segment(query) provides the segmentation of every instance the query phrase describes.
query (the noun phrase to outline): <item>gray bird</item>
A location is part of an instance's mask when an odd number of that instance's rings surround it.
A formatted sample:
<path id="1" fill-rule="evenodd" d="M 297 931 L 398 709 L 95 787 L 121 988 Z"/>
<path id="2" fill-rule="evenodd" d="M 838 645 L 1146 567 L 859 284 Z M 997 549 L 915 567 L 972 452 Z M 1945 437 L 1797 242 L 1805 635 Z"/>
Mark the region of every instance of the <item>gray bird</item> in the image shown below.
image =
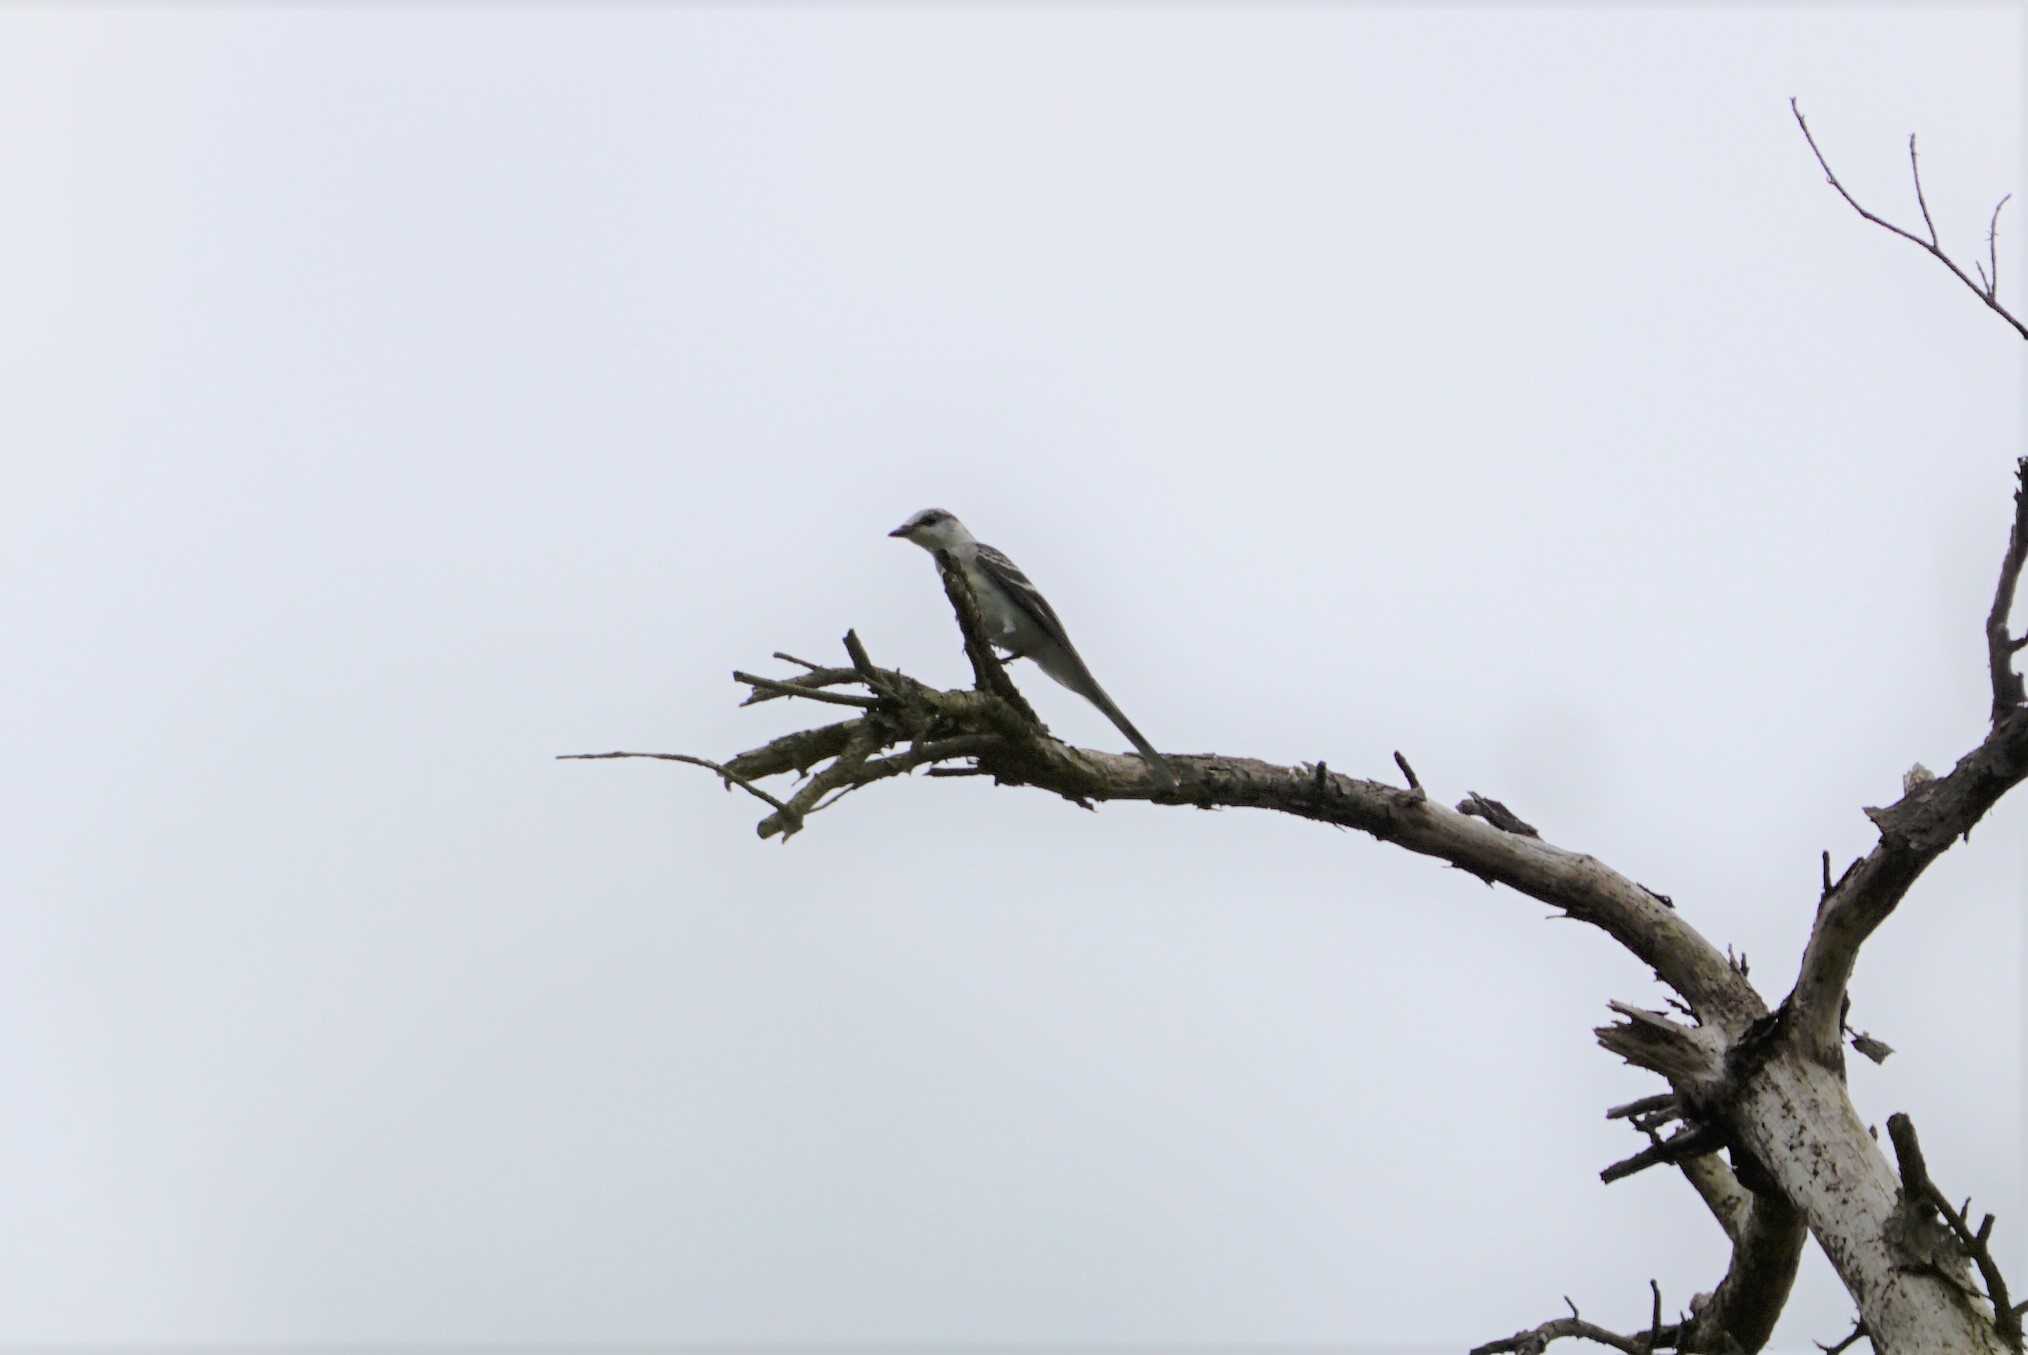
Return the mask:
<path id="1" fill-rule="evenodd" d="M 978 602 L 990 639 L 1010 651 L 1009 658 L 1030 658 L 1051 678 L 1096 706 L 1138 750 L 1165 786 L 1174 787 L 1177 779 L 1163 758 L 1102 689 L 1076 650 L 1053 608 L 1012 560 L 996 549 L 977 541 L 960 520 L 946 510 L 931 507 L 915 514 L 888 535 L 912 542 L 933 554 L 948 550 L 966 577 Z"/>

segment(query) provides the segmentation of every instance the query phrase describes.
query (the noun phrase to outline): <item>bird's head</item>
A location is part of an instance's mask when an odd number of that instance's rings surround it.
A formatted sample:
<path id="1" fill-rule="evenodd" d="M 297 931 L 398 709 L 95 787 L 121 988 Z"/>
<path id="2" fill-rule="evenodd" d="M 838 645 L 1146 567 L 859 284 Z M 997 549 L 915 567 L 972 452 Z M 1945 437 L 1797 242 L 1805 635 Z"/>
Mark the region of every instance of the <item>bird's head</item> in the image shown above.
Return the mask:
<path id="1" fill-rule="evenodd" d="M 971 534 L 953 514 L 940 508 L 929 508 L 916 512 L 888 535 L 909 541 L 932 553 L 941 550 L 957 550 L 974 542 Z"/>

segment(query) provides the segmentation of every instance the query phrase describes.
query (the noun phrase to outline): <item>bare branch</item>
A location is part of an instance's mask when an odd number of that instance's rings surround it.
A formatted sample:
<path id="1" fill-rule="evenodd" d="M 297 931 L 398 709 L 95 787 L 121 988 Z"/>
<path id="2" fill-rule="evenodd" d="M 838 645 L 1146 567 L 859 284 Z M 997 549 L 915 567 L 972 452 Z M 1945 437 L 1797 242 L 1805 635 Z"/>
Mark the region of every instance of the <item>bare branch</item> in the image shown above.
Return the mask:
<path id="1" fill-rule="evenodd" d="M 558 755 L 556 760 L 600 760 L 638 758 L 672 761 L 705 768 L 719 775 L 729 788 L 736 785 L 775 808 L 779 812 L 787 812 L 788 806 L 744 777 L 721 764 L 707 759 L 684 754 L 615 751 L 597 754 Z"/>
<path id="2" fill-rule="evenodd" d="M 1749 1195 L 1751 1203 L 1737 1233 L 1725 1277 L 1688 1325 L 1704 1338 L 1722 1333 L 1743 1350 L 1760 1350 L 1766 1345 L 1787 1303 L 1809 1234 L 1804 1216 L 1774 1191 Z M 1693 1164 L 1708 1172 L 1718 1167 L 1718 1158 L 1706 1156 L 1681 1165 L 1687 1177 Z M 1714 1339 L 1689 1343 L 1693 1349 L 1725 1349 Z"/>
<path id="3" fill-rule="evenodd" d="M 1808 1054 L 1828 1067 L 1840 1067 L 1841 1001 L 1863 943 L 1893 911 L 1931 861 L 1972 828 L 2005 792 L 2028 776 L 2028 708 L 2016 707 L 1995 725 L 1985 741 L 1959 761 L 1950 773 L 1914 788 L 1891 807 L 1867 811 L 1882 834 L 1873 849 L 1847 872 L 1821 906 L 1803 957 L 1798 980 L 1787 1001 L 1793 1032 Z"/>
<path id="4" fill-rule="evenodd" d="M 756 779 L 792 772 L 801 775 L 817 764 L 842 753 L 860 722 L 855 720 L 815 727 L 781 736 L 757 748 L 746 751 L 729 760 L 726 765 L 738 774 Z"/>
<path id="5" fill-rule="evenodd" d="M 876 779 L 869 775 L 863 778 L 859 775 L 878 745 L 876 736 L 865 722 L 855 722 L 858 726 L 851 733 L 844 747 L 832 762 L 809 779 L 780 810 L 764 819 L 757 826 L 757 833 L 764 840 L 779 834 L 785 842 L 804 826 L 806 818 L 826 803 L 835 802 L 833 792 L 848 788 L 861 779 Z"/>
<path id="6" fill-rule="evenodd" d="M 1733 1246 L 1725 1277 L 1682 1324 L 1678 1343 L 1685 1350 L 1761 1350 L 1767 1343 L 1786 1305 L 1809 1234 L 1805 1217 L 1776 1190 L 1749 1191 L 1714 1149 L 1723 1134 L 1687 1124 L 1684 1132 L 1665 1142 L 1655 1131 L 1657 1126 L 1684 1113 L 1681 1094 L 1656 1095 L 1610 1109 L 1608 1118 L 1628 1119 L 1647 1133 L 1653 1148 L 1601 1173 L 1609 1181 L 1661 1162 L 1671 1162 L 1703 1200 Z"/>
<path id="7" fill-rule="evenodd" d="M 2027 699 L 2021 675 L 2012 669 L 2012 657 L 2028 639 L 2028 635 L 2017 641 L 2010 637 L 2008 628 L 2023 564 L 2028 561 L 2028 457 L 2022 457 L 2016 464 L 2017 486 L 2014 497 L 2015 513 L 1985 628 L 1993 698 L 1992 719 L 1996 722 Z"/>
<path id="8" fill-rule="evenodd" d="M 990 775 L 1003 784 L 1041 788 L 1088 809 L 1100 800 L 1129 799 L 1265 809 L 1365 833 L 1519 891 L 1606 932 L 1681 996 L 1663 998 L 1689 1021 L 1614 1003 L 1624 1022 L 1598 1032 L 1601 1044 L 1669 1079 L 1671 1091 L 1613 1111 L 1648 1132 L 1675 1118 L 1682 1130 L 1602 1173 L 1610 1181 L 1658 1163 L 1674 1163 L 1700 1192 L 1733 1243 L 1733 1260 L 1718 1290 L 1691 1303 L 1692 1316 L 1663 1328 L 1657 1287 L 1648 1331 L 1630 1337 L 1602 1331 L 1573 1314 L 1481 1350 L 1534 1349 L 1571 1335 L 1647 1352 L 1674 1341 L 1687 1349 L 1761 1348 L 1786 1298 L 1809 1222 L 1855 1293 L 1873 1293 L 1875 1244 L 1893 1187 L 1833 1197 L 1812 1163 L 1853 1161 L 1863 1188 L 1886 1174 L 1817 1042 L 1819 1011 L 1831 1010 L 1829 1049 L 1837 1057 L 1845 991 L 1858 948 L 1926 866 L 2028 773 L 2028 705 L 1998 713 L 1986 740 L 1944 778 L 1911 784 L 1896 806 L 1871 811 L 1881 842 L 1833 885 L 1825 855 L 1819 915 L 1794 993 L 1772 1018 L 1747 980 L 1744 956 L 1720 955 L 1662 896 L 1585 855 L 1555 846 L 1498 801 L 1472 793 L 1454 810 L 1429 800 L 1413 768 L 1396 752 L 1407 790 L 1330 771 L 1323 762 L 1290 768 L 1241 757 L 1192 756 L 1187 791 L 1160 784 L 1145 761 L 1068 746 L 1050 737 L 1004 672 L 964 575 L 939 558 L 977 687 L 943 692 L 874 665 L 854 632 L 844 640 L 851 667 L 832 669 L 783 655 L 806 671 L 791 681 L 736 674 L 754 696 L 796 696 L 854 707 L 857 718 L 779 738 L 721 763 L 683 754 L 598 753 L 576 757 L 653 757 L 706 767 L 764 800 L 774 811 L 758 825 L 761 836 L 793 836 L 813 813 L 872 783 L 927 766 L 932 775 Z M 1997 610 L 2001 652 L 2010 656 L 2022 645 L 2006 632 L 2013 583 L 2028 552 L 2023 485 Z M 1866 1300 L 1865 1316 L 1890 1337 L 1917 1320 L 1921 1300 L 1889 1287 Z M 763 776 L 808 772 L 828 760 L 791 798 L 778 800 L 752 783 Z M 1969 1230 L 1967 1247 L 1985 1245 L 1992 1224 Z M 857 684 L 872 696 L 828 691 Z"/>
<path id="9" fill-rule="evenodd" d="M 1880 217 L 1860 205 L 1837 178 L 1814 139 L 1795 98 L 1789 100 L 1797 123 L 1831 186 L 1865 220 L 1911 242 L 1933 256 L 1987 305 L 2016 330 L 2024 339 L 2028 339 L 2028 327 L 2001 304 L 1992 291 L 1973 280 L 1940 247 L 1936 241 L 1934 226 L 1930 225 L 1931 239 L 1927 240 Z M 1918 171 L 1916 177 L 1918 199 L 1925 221 L 1929 221 L 1928 207 L 1922 197 Z M 1911 167 L 1915 166 L 1914 139 L 1911 135 L 1910 144 Z"/>
<path id="10" fill-rule="evenodd" d="M 1746 1033 L 1700 1024 L 1686 1025 L 1670 1020 L 1666 1015 L 1613 1000 L 1606 1005 L 1624 1021 L 1593 1030 L 1602 1047 L 1636 1065 L 1667 1077 L 1679 1098 L 1686 1100 L 1686 1113 L 1699 1104 L 1723 1102 L 1733 1073 L 1727 1066 L 1729 1041 Z M 1728 966 L 1727 971 L 1745 988 L 1745 981 Z"/>
<path id="11" fill-rule="evenodd" d="M 860 675 L 849 667 L 813 667 L 794 679 L 772 680 L 770 686 L 752 688 L 746 698 L 740 702 L 741 707 L 788 699 L 792 696 L 806 695 L 809 689 L 832 687 L 860 682 Z M 781 687 L 793 687 L 794 691 L 782 691 Z"/>
<path id="12" fill-rule="evenodd" d="M 854 670 L 866 683 L 870 690 L 884 691 L 887 685 L 886 678 L 872 663 L 855 630 L 848 630 L 842 642 L 852 662 Z"/>
<path id="13" fill-rule="evenodd" d="M 879 704 L 878 699 L 831 692 L 791 682 L 765 678 L 735 670 L 733 674 L 734 680 L 754 688 L 772 693 L 778 696 L 794 696 L 825 703 L 871 709 Z"/>
<path id="14" fill-rule="evenodd" d="M 1724 1029 L 1741 1030 L 1766 1012 L 1757 994 L 1695 929 L 1643 888 L 1589 856 L 1551 845 L 1538 836 L 1499 829 L 1412 792 L 1316 767 L 1282 767 L 1246 757 L 1172 758 L 1194 770 L 1186 789 L 1168 801 L 1209 807 L 1256 807 L 1360 831 L 1510 887 L 1605 931 L 1673 987 L 1702 1018 Z M 1048 790 L 1084 807 L 1103 800 L 1153 800 L 1165 789 L 1144 760 L 1061 744 L 994 691 L 937 691 L 897 673 L 875 670 L 896 694 L 864 705 L 857 719 L 784 736 L 715 765 L 749 781 L 833 761 L 791 799 L 769 802 L 776 810 L 759 826 L 762 836 L 788 835 L 832 792 L 954 757 L 972 757 L 1000 782 Z M 999 663 L 982 643 L 990 683 Z M 953 591 L 977 609 L 956 573 Z M 763 682 L 805 696 L 793 683 Z"/>
<path id="15" fill-rule="evenodd" d="M 1414 771 L 1401 752 L 1395 751 L 1393 755 L 1394 760 L 1406 779 L 1411 790 L 1419 793 L 1423 791 L 1423 787 Z M 1319 763 L 1320 768 L 1324 765 Z"/>
<path id="16" fill-rule="evenodd" d="M 1943 777 L 1934 777 L 1918 764 L 1904 779 L 1904 795 L 1892 807 L 1866 810 L 1881 834 L 1872 851 L 1851 866 L 1821 900 L 1795 985 L 1784 1005 L 1793 1032 L 1805 1053 L 1827 1067 L 1842 1068 L 1843 999 L 1862 944 L 1893 911 L 1930 862 L 1971 829 L 2003 794 L 2028 776 L 2028 705 L 2023 704 L 2022 678 L 2011 669 L 2013 649 L 2007 629 L 2020 573 L 2028 559 L 2028 456 L 2017 462 L 2013 520 L 1985 630 L 1993 695 L 1992 724 L 1986 738 Z"/>
<path id="17" fill-rule="evenodd" d="M 1754 1165 L 1753 1180 L 1764 1181 L 1767 1173 L 1733 1141 L 1723 1118 L 1739 1076 L 1750 1076 L 1755 1061 L 1744 1052 L 1757 1043 L 1752 1031 L 1724 1046 L 1702 1027 L 1683 1027 L 1658 1014 L 1614 1002 L 1625 1023 L 1599 1030 L 1600 1043 L 1641 1065 L 1663 1071 L 1675 1089 L 1667 1095 L 1649 1097 L 1609 1110 L 1608 1117 L 1629 1119 L 1649 1135 L 1651 1147 L 1601 1172 L 1608 1183 L 1661 1163 L 1673 1163 L 1706 1204 L 1733 1246 L 1725 1277 L 1681 1328 L 1681 1346 L 1692 1350 L 1763 1349 L 1788 1300 L 1808 1236 L 1807 1218 L 1774 1188 L 1744 1185 L 1745 1166 Z M 1664 1141 L 1655 1130 L 1670 1118 L 1683 1118 L 1684 1129 Z M 1727 1167 L 1716 1151 L 1729 1146 L 1739 1170 Z M 1715 1118 L 1699 1121 L 1688 1117 L 1710 1113 Z"/>
<path id="18" fill-rule="evenodd" d="M 1992 214 L 1988 235 L 1990 270 L 1987 281 L 1989 298 L 1997 289 L 1998 275 L 1997 252 L 1997 221 L 2001 211 L 2011 198 L 2012 194 L 2008 193 L 1997 202 Z"/>
<path id="19" fill-rule="evenodd" d="M 1825 1355 L 1839 1355 L 1860 1340 L 1868 1338 L 1868 1331 L 1865 1322 L 1856 1322 L 1852 1331 L 1834 1345 L 1815 1343 Z"/>
<path id="20" fill-rule="evenodd" d="M 1064 746 L 995 689 L 1006 677 L 978 630 L 976 605 L 959 580 L 953 601 L 985 690 L 936 691 L 904 675 L 875 668 L 848 636 L 849 670 L 808 668 L 796 682 L 762 681 L 803 697 L 832 679 L 886 693 L 852 702 L 857 718 L 784 736 L 718 764 L 684 754 L 633 754 L 710 767 L 747 785 L 766 776 L 823 767 L 790 799 L 762 795 L 772 810 L 759 832 L 787 839 L 816 811 L 877 780 L 966 757 L 1004 784 L 1034 786 L 1089 808 L 1099 800 L 1136 799 L 1266 809 L 1362 832 L 1515 889 L 1605 931 L 1682 996 L 1691 1025 L 1615 1003 L 1626 1023 L 1600 1032 L 1602 1044 L 1669 1078 L 1686 1126 L 1664 1145 L 1620 1166 L 1617 1176 L 1653 1161 L 1672 1161 L 1697 1184 L 1735 1245 L 1726 1280 L 1683 1326 L 1754 1350 L 1787 1295 L 1806 1217 L 1835 1259 L 1860 1256 L 1878 1216 L 1827 1202 L 1794 1143 L 1798 1131 L 1828 1152 L 1869 1154 L 1870 1142 L 1852 1123 L 1861 1150 L 1840 1137 L 1850 1113 L 1799 1114 L 1798 1106 L 1846 1106 L 1840 1085 L 1788 1059 L 1740 1051 L 1788 1044 L 1781 1032 L 1807 1028 L 1809 986 L 1801 978 L 1784 1020 L 1773 1021 L 1741 971 L 1648 889 L 1591 858 L 1547 843 L 1498 803 L 1475 795 L 1456 811 L 1409 790 L 1331 772 L 1321 763 L 1290 768 L 1239 757 L 1194 756 L 1188 790 L 1166 795 L 1143 760 Z M 1948 776 L 1916 785 L 1894 808 L 1872 812 L 1882 837 L 1873 854 L 1853 865 L 1824 900 L 1813 936 L 1821 968 L 1804 970 L 1821 985 L 1830 978 L 1831 1048 L 1837 1049 L 1838 1015 L 1856 948 L 1927 864 L 2028 772 L 2028 706 L 2013 710 Z M 1910 1320 L 1915 1301 L 1890 1287 L 1876 1316 L 1891 1331 Z M 1809 1205 L 1807 1215 L 1790 1211 L 1771 1191 Z M 1731 1173 L 1712 1154 L 1722 1145 L 1734 1153 Z M 1752 1197 L 1744 1215 L 1738 1206 L 1743 1187 Z"/>
<path id="21" fill-rule="evenodd" d="M 1723 1135 L 1712 1126 L 1700 1125 L 1687 1128 L 1631 1156 L 1601 1170 L 1600 1175 L 1602 1183 L 1611 1184 L 1654 1166 L 1678 1162 L 1717 1151 L 1724 1145 Z"/>
<path id="22" fill-rule="evenodd" d="M 1634 1337 L 1613 1332 L 1582 1319 L 1575 1304 L 1566 1296 L 1565 1301 L 1571 1316 L 1549 1321 L 1511 1336 L 1474 1347 L 1469 1355 L 1540 1355 L 1552 1341 L 1573 1338 L 1587 1340 L 1632 1355 L 1647 1355 L 1660 1350 L 1677 1348 L 1680 1329 L 1679 1324 L 1662 1324 L 1659 1319 L 1659 1288 L 1650 1281 L 1656 1295 L 1650 1329 Z"/>
<path id="23" fill-rule="evenodd" d="M 1660 1093 L 1609 1108 L 1605 1114 L 1608 1119 L 1637 1119 L 1665 1109 L 1673 1111 L 1677 1108 L 1677 1097 L 1672 1093 Z"/>
<path id="24" fill-rule="evenodd" d="M 1886 1123 L 1900 1170 L 1904 1197 L 1924 1209 L 1932 1209 L 1941 1216 L 1965 1256 L 1977 1267 L 1993 1311 L 1992 1320 L 1995 1331 L 2011 1350 L 2020 1351 L 2023 1346 L 2022 1312 L 2012 1304 L 2007 1284 L 1989 1246 L 1994 1219 L 1989 1213 L 1976 1231 L 1968 1222 L 1969 1199 L 1964 1206 L 1954 1207 L 1932 1180 L 1910 1117 L 1903 1112 L 1890 1115 Z"/>
<path id="25" fill-rule="evenodd" d="M 1921 182 L 1917 154 L 1915 134 L 1911 133 L 1908 139 L 1909 158 L 1917 201 L 1929 234 L 1929 246 L 1934 253 L 1938 246 L 1937 233 L 1927 205 Z"/>
<path id="26" fill-rule="evenodd" d="M 1746 1237 L 1753 1218 L 1756 1198 L 1744 1188 L 1719 1154 L 1709 1154 L 1682 1159 L 1676 1164 L 1678 1171 L 1697 1193 L 1737 1251 Z"/>

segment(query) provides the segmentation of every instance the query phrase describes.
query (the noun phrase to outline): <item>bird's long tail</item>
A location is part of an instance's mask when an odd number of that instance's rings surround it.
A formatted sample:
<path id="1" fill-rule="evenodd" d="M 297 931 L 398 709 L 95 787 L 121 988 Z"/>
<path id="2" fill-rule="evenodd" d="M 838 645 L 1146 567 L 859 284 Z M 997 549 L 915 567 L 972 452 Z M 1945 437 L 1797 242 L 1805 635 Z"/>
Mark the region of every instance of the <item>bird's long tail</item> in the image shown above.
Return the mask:
<path id="1" fill-rule="evenodd" d="M 1061 684 L 1089 701 L 1105 715 L 1139 752 L 1165 787 L 1174 788 L 1178 780 L 1164 758 L 1123 713 L 1073 652 L 1065 656 L 1067 662 L 1043 663 L 1040 655 L 1033 656 L 1046 673 Z"/>

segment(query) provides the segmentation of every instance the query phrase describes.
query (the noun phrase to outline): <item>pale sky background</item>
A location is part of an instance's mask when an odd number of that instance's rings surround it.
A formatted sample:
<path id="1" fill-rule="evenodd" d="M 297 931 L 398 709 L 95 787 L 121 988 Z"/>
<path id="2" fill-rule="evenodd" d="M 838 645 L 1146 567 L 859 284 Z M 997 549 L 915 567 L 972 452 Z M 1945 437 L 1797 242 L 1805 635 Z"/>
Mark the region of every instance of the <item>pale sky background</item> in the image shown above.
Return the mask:
<path id="1" fill-rule="evenodd" d="M 0 729 L 0 1341 L 1325 1341 L 1457 1349 L 1561 1313 L 1637 1325 L 1654 1276 L 1672 1313 L 1722 1273 L 1724 1241 L 1688 1188 L 1660 1171 L 1604 1188 L 1595 1173 L 1641 1144 L 1601 1112 L 1659 1086 L 1594 1048 L 1609 998 L 1659 1003 L 1652 977 L 1594 931 L 1368 838 L 1260 814 L 1114 805 L 1088 815 L 1042 794 L 924 778 L 855 795 L 784 849 L 753 838 L 762 806 L 673 764 L 557 764 L 553 754 L 627 747 L 728 755 L 829 711 L 738 708 L 728 673 L 781 649 L 827 659 L 854 626 L 879 660 L 948 686 L 967 676 L 929 561 L 882 533 L 920 506 L 943 504 L 1027 566 L 1114 695 L 1157 744 L 1393 776 L 1397 747 L 1446 801 L 1477 789 L 1666 893 L 1775 1000 L 1792 980 L 1827 847 L 1842 869 L 1915 759 L 1944 770 L 1981 736 L 1988 697 L 1980 637 L 2022 444 L 2022 343 L 1928 257 L 1858 220 L 1825 186 L 1789 116 L 1793 93 L 1852 190 L 1911 223 L 1904 137 L 1916 130 L 1937 226 L 1968 265 L 2022 167 L 2021 10 L 1174 8 L 10 9 L 0 12 L 0 362 L 8 464 L 0 532 L 7 721 Z M 1901 1051 L 1851 1074 L 1863 1117 L 1912 1112 L 1944 1189 L 2000 1212 L 1999 1255 L 2028 1280 L 2021 1143 L 2024 797 L 2018 793 L 1927 876 L 1861 959 L 1853 1019 Z M 1851 1306 L 1813 1247 L 1778 1345 L 1842 1336 Z M 1014 674 L 1062 736 L 1116 749 L 1104 719 L 1024 664 Z M 2003 290 L 2028 304 L 2028 203 L 2002 217 Z"/>

